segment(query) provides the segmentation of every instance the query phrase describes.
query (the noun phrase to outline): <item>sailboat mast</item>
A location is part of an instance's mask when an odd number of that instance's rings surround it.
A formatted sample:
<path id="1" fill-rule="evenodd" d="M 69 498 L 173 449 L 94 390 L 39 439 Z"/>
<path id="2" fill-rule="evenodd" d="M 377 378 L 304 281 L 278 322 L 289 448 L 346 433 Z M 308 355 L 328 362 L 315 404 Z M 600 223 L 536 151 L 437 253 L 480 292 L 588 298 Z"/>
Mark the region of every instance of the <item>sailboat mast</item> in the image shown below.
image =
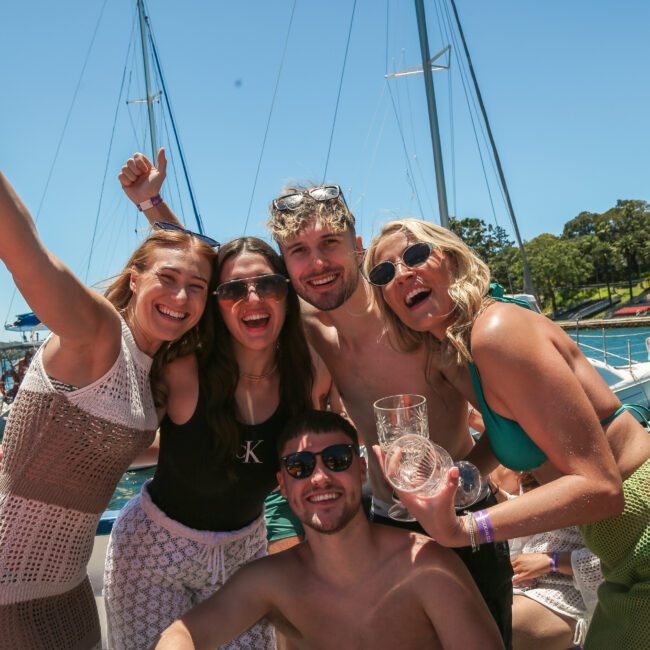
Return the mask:
<path id="1" fill-rule="evenodd" d="M 146 98 L 149 122 L 149 129 L 152 155 L 151 160 L 155 163 L 157 156 L 158 148 L 156 138 L 156 132 L 153 105 L 155 99 L 151 90 L 151 78 L 149 64 L 148 48 L 146 36 L 146 18 L 143 0 L 137 0 L 137 4 L 139 15 L 139 22 L 142 48 L 143 62 L 146 91 Z"/>
<path id="2" fill-rule="evenodd" d="M 525 250 L 520 234 L 514 210 L 511 200 L 502 166 L 480 90 L 457 10 L 455 0 L 450 0 L 456 22 L 463 46 L 468 65 L 488 136 L 509 212 L 513 227 L 515 236 L 522 258 L 524 274 L 524 292 L 530 294 L 535 295 L 535 289 L 533 284 Z"/>
<path id="3" fill-rule="evenodd" d="M 441 225 L 445 228 L 449 228 L 449 219 L 445 180 L 437 113 L 431 66 L 426 19 L 423 0 L 415 0 L 415 4 L 422 59 L 422 63 L 430 127 L 432 142 L 438 201 Z"/>

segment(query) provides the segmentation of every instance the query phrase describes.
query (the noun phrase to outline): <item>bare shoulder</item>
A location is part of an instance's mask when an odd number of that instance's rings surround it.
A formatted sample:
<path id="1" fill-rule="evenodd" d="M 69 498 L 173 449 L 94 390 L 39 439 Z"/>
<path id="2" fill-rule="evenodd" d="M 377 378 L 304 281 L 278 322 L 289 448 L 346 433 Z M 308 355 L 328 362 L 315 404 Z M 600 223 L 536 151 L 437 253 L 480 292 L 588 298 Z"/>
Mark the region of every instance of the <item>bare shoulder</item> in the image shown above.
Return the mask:
<path id="1" fill-rule="evenodd" d="M 328 318 L 327 314 L 300 298 L 300 310 L 303 323 L 308 337 L 320 330 L 328 325 Z"/>
<path id="2" fill-rule="evenodd" d="M 454 565 L 460 561 L 451 549 L 441 546 L 429 537 L 425 535 L 410 531 L 386 526 L 377 526 L 376 534 L 384 552 L 397 559 L 401 569 L 415 576 L 419 575 L 423 569 L 449 571 L 450 564 Z"/>
<path id="3" fill-rule="evenodd" d="M 321 357 L 313 347 L 311 343 L 308 343 L 311 358 L 313 373 L 312 401 L 316 408 L 323 409 L 327 406 L 328 401 L 332 388 L 332 377 L 327 367 Z"/>
<path id="4" fill-rule="evenodd" d="M 440 578 L 444 578 L 449 575 L 449 570 L 463 565 L 454 551 L 449 548 L 442 546 L 430 538 L 424 535 L 416 533 L 411 533 L 411 540 L 410 551 L 412 564 L 417 574 L 420 574 L 423 569 L 429 569 Z"/>
<path id="5" fill-rule="evenodd" d="M 195 355 L 191 354 L 175 359 L 165 366 L 164 371 L 164 380 L 168 386 L 176 385 L 186 381 L 197 376 L 198 370 L 198 363 Z"/>
<path id="6" fill-rule="evenodd" d="M 501 303 L 493 303 L 482 313 L 477 318 L 471 331 L 471 351 L 474 358 L 488 361 L 494 358 L 502 359 L 514 356 L 527 356 L 546 339 L 548 341 L 552 324 L 546 317 L 516 305 Z"/>
<path id="7" fill-rule="evenodd" d="M 263 589 L 267 595 L 278 590 L 282 591 L 288 587 L 294 578 L 299 579 L 305 572 L 305 562 L 302 556 L 301 548 L 306 542 L 282 551 L 252 561 L 246 564 L 240 571 L 245 567 L 250 574 L 249 579 L 255 581 L 256 588 Z"/>

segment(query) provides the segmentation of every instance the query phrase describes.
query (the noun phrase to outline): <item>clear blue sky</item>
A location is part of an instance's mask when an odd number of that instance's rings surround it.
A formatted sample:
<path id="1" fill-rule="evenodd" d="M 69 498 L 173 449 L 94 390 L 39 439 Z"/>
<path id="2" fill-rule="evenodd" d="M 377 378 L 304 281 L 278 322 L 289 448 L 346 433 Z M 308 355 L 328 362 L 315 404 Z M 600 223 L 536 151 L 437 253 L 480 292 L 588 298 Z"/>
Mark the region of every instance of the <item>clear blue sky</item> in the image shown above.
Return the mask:
<path id="1" fill-rule="evenodd" d="M 650 64 L 650 4 L 645 0 L 493 0 L 456 0 L 525 240 L 544 232 L 559 233 L 564 222 L 584 210 L 605 211 L 620 198 L 648 199 Z M 147 0 L 163 69 L 207 233 L 223 240 L 242 234 L 251 203 L 246 234 L 263 235 L 267 205 L 285 182 L 296 179 L 321 181 L 324 170 L 353 4 L 353 0 L 297 0 L 256 189 L 252 192 L 294 0 L 200 1 Z M 4 2 L 0 7 L 2 79 L 0 110 L 0 166 L 34 213 L 40 210 L 38 228 L 47 246 L 84 278 L 97 213 L 99 217 L 88 279 L 91 284 L 118 270 L 142 233 L 143 221 L 121 196 L 115 176 L 130 152 L 143 148 L 144 110 L 124 100 L 143 97 L 141 65 L 128 53 L 134 22 L 135 0 L 35 0 L 31 2 Z M 358 0 L 326 179 L 342 184 L 365 240 L 390 216 L 415 215 L 438 220 L 433 166 L 422 76 L 389 81 L 396 108 L 392 105 L 384 72 L 421 64 L 413 1 Z M 454 54 L 450 72 L 434 73 L 451 213 L 494 221 Z M 18 295 L 11 301 L 13 284 L 4 266 L 0 271 L 0 317 L 3 321 L 28 308 Z M 432 54 L 449 43 L 437 18 L 440 0 L 425 0 Z M 103 13 L 55 164 L 57 148 L 102 7 Z M 491 180 L 497 222 L 512 231 L 495 183 Z M 124 71 L 127 85 L 117 107 Z"/>

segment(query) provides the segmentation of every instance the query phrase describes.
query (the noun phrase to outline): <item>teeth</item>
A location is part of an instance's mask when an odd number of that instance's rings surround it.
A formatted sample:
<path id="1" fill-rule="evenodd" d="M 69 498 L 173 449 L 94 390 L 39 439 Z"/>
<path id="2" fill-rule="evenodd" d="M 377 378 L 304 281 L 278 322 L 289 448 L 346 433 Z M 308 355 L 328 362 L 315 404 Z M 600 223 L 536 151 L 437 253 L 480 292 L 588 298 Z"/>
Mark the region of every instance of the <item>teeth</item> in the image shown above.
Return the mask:
<path id="1" fill-rule="evenodd" d="M 257 313 L 259 314 L 252 314 L 246 315 L 241 319 L 246 322 L 251 321 L 260 320 L 269 318 L 268 314 Z"/>
<path id="2" fill-rule="evenodd" d="M 407 293 L 405 300 L 406 304 L 410 306 L 414 298 L 421 293 L 429 292 L 429 289 L 422 287 L 416 288 Z"/>
<path id="3" fill-rule="evenodd" d="M 332 282 L 336 277 L 337 276 L 333 274 L 328 276 L 324 278 L 317 280 L 311 280 L 311 284 L 318 286 Z"/>
<path id="4" fill-rule="evenodd" d="M 182 312 L 178 312 L 171 309 L 165 306 L 159 305 L 158 310 L 163 314 L 176 319 L 181 320 L 185 318 L 186 314 Z"/>
<path id="5" fill-rule="evenodd" d="M 327 493 L 325 494 L 313 495 L 308 498 L 312 502 L 320 502 L 329 500 L 333 500 L 338 498 L 338 494 L 334 493 Z"/>

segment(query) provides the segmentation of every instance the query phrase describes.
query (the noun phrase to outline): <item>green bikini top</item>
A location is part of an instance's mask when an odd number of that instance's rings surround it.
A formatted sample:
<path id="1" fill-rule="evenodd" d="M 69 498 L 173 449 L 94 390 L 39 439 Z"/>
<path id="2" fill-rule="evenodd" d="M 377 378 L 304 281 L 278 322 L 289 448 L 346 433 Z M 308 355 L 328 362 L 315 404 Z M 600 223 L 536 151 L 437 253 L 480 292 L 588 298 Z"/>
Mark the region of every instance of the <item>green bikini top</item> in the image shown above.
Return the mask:
<path id="1" fill-rule="evenodd" d="M 501 464 L 516 471 L 527 471 L 540 466 L 547 460 L 547 456 L 542 451 L 517 422 L 496 413 L 490 408 L 485 399 L 478 372 L 474 363 L 470 362 L 469 367 L 480 410 L 485 426 L 485 432 L 489 439 L 493 452 Z"/>
<path id="2" fill-rule="evenodd" d="M 482 388 L 478 371 L 473 362 L 469 362 L 469 368 L 480 411 L 485 425 L 485 432 L 489 439 L 493 451 L 500 463 L 509 468 L 518 471 L 527 471 L 537 468 L 547 460 L 547 456 L 528 435 L 522 427 L 515 421 L 495 413 L 486 402 Z M 526 302 L 503 296 L 503 289 L 498 285 L 493 289 L 491 284 L 490 291 L 490 297 L 500 302 L 515 303 L 530 309 Z M 601 424 L 605 426 L 626 410 L 636 411 L 637 405 L 623 404 L 615 413 L 602 420 Z"/>

